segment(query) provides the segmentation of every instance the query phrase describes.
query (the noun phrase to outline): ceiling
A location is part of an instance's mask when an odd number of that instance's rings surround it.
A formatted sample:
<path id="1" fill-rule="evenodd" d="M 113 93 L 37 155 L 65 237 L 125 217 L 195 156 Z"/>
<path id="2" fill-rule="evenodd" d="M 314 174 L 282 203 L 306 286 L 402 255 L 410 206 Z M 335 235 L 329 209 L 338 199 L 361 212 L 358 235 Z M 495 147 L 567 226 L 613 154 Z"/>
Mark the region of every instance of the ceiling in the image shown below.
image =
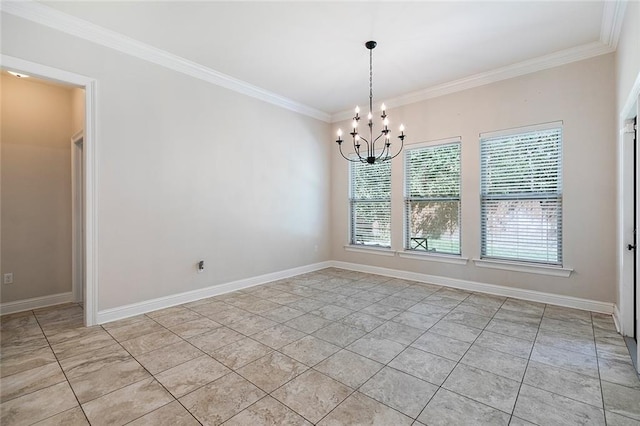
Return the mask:
<path id="1" fill-rule="evenodd" d="M 378 46 L 374 51 L 373 68 L 374 99 L 392 104 L 400 97 L 489 74 L 503 68 L 513 69 L 514 64 L 535 64 L 539 58 L 606 46 L 609 41 L 605 39 L 611 26 L 610 4 L 600 1 L 529 1 L 399 2 L 323 2 L 171 1 L 65 2 L 56 1 L 40 3 L 129 37 L 335 117 L 357 104 L 365 105 L 368 98 L 368 52 L 363 44 L 368 40 L 377 40 Z"/>

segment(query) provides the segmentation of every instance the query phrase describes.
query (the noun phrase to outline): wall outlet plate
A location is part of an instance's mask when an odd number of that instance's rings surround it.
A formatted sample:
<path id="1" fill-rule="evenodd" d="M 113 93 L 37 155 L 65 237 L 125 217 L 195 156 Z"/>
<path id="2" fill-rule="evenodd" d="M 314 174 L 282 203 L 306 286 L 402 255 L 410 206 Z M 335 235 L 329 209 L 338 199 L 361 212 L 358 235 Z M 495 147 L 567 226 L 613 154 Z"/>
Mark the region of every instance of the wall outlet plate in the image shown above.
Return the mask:
<path id="1" fill-rule="evenodd" d="M 6 273 L 4 274 L 3 275 L 3 283 L 6 284 L 12 284 L 13 282 L 13 273 Z"/>

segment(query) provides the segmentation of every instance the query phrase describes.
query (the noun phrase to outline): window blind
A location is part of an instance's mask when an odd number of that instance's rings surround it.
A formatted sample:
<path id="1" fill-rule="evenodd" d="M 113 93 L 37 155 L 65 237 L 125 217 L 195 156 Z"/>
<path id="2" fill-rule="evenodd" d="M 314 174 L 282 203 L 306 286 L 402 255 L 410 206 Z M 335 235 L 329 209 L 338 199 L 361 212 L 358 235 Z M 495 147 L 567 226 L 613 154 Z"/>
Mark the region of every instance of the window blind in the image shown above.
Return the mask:
<path id="1" fill-rule="evenodd" d="M 556 265 L 562 265 L 562 127 L 485 138 L 481 137 L 481 257 L 542 263 Z"/>
<path id="2" fill-rule="evenodd" d="M 460 157 L 461 145 L 459 140 L 455 142 L 409 149 L 405 150 L 405 249 L 459 255 L 460 251 Z"/>
<path id="3" fill-rule="evenodd" d="M 391 162 L 387 161 L 382 163 L 369 164 L 356 162 L 350 163 L 350 196 L 351 218 L 350 222 L 351 234 L 351 244 L 391 247 L 391 237 L 390 233 L 391 223 Z"/>

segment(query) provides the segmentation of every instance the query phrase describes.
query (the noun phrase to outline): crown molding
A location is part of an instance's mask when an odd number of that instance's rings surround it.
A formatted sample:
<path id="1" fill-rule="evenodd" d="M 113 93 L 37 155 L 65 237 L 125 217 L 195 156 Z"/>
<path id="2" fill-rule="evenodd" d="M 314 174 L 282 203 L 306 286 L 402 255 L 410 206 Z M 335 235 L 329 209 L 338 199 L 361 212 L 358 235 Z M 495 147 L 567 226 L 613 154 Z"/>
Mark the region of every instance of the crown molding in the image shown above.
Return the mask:
<path id="1" fill-rule="evenodd" d="M 615 50 L 617 46 L 622 28 L 624 17 L 626 11 L 627 1 L 625 0 L 618 0 L 616 1 L 605 1 L 604 3 L 603 14 L 601 24 L 600 41 Z"/>
<path id="2" fill-rule="evenodd" d="M 532 73 L 605 54 L 613 52 L 615 49 L 598 41 L 557 52 L 488 71 L 441 84 L 386 100 L 385 103 L 388 109 L 394 108 L 461 91 L 520 76 Z M 351 110 L 347 110 L 332 115 L 331 123 L 351 119 L 353 114 Z"/>
<path id="3" fill-rule="evenodd" d="M 386 101 L 388 108 L 398 107 L 457 92 L 551 68 L 613 52 L 616 50 L 622 28 L 627 2 L 626 0 L 617 0 L 613 1 L 604 1 L 600 35 L 599 41 L 556 52 L 536 58 L 492 70 L 406 94 Z M 335 113 L 331 117 L 332 123 L 351 119 L 353 114 L 350 110 Z"/>
<path id="4" fill-rule="evenodd" d="M 62 12 L 32 0 L 24 1 L 1 1 L 0 9 L 4 12 L 98 44 L 207 82 L 263 101 L 325 122 L 330 122 L 330 114 L 295 101 L 189 60 L 81 19 Z"/>

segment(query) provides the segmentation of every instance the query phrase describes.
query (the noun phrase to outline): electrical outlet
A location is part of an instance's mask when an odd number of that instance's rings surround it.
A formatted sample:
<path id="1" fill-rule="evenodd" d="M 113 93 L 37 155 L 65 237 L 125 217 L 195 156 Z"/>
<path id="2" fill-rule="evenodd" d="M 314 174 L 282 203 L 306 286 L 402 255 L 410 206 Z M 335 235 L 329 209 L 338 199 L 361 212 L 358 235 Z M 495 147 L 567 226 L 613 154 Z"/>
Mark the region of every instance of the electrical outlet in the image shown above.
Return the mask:
<path id="1" fill-rule="evenodd" d="M 197 263 L 197 267 L 198 273 L 200 273 L 204 271 L 204 260 L 202 260 Z"/>
<path id="2" fill-rule="evenodd" d="M 3 276 L 3 283 L 6 284 L 12 284 L 13 282 L 13 273 L 5 273 Z"/>

